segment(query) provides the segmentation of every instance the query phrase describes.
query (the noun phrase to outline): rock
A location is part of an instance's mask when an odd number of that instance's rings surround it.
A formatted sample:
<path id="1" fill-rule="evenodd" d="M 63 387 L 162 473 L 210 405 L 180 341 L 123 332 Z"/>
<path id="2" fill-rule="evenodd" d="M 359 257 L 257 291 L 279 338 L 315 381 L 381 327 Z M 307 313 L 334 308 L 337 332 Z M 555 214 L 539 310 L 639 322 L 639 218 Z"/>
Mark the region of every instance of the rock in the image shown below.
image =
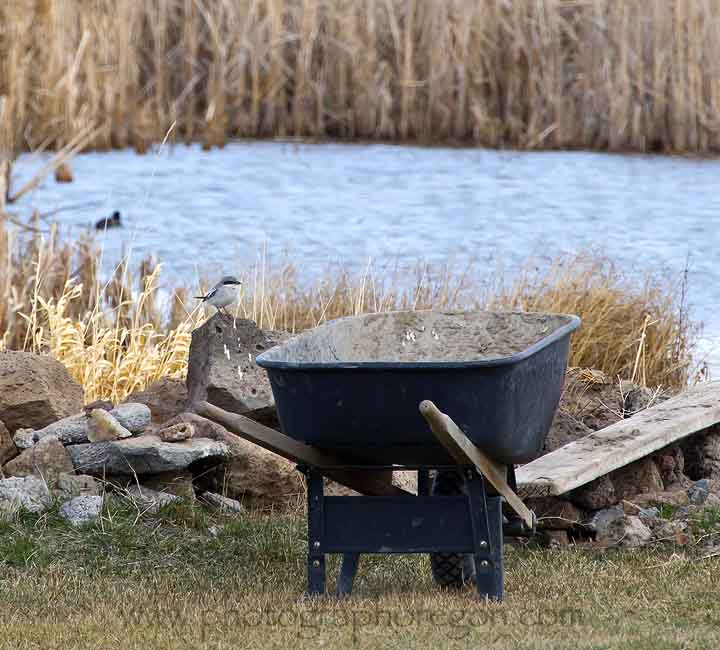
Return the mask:
<path id="1" fill-rule="evenodd" d="M 666 490 L 638 495 L 633 499 L 634 503 L 642 507 L 669 505 L 670 506 L 678 507 L 686 505 L 689 501 L 687 491 L 681 488 L 680 489 Z"/>
<path id="2" fill-rule="evenodd" d="M 35 437 L 35 430 L 30 428 L 21 428 L 16 431 L 12 438 L 17 449 L 27 449 L 33 446 L 38 441 Z"/>
<path id="3" fill-rule="evenodd" d="M 16 434 L 16 443 L 25 445 L 30 443 L 34 444 L 43 439 L 49 437 L 58 439 L 62 444 L 75 444 L 87 442 L 88 422 L 87 415 L 83 412 L 62 419 L 34 432 L 30 435 L 24 428 L 22 431 L 22 439 L 18 440 Z"/>
<path id="4" fill-rule="evenodd" d="M 142 486 L 135 484 L 127 488 L 128 496 L 136 502 L 141 508 L 147 512 L 155 513 L 164 506 L 180 500 L 180 497 L 172 494 L 161 492 Z"/>
<path id="5" fill-rule="evenodd" d="M 645 457 L 615 471 L 610 474 L 610 479 L 613 485 L 616 499 L 626 499 L 633 500 L 638 494 L 658 492 L 665 488 L 657 465 L 652 458 Z"/>
<path id="6" fill-rule="evenodd" d="M 638 514 L 641 519 L 654 519 L 659 517 L 660 512 L 657 507 L 648 507 L 644 508 L 640 508 Z"/>
<path id="7" fill-rule="evenodd" d="M 224 442 L 230 450 L 230 459 L 226 464 L 217 466 L 216 471 L 202 476 L 200 483 L 207 491 L 223 492 L 229 496 L 259 506 L 285 503 L 288 497 L 303 493 L 304 487 L 302 476 L 296 469 L 294 464 L 229 432 L 219 424 L 193 413 L 184 413 L 167 422 L 164 426 L 169 426 L 181 422 L 193 423 L 197 435 Z"/>
<path id="8" fill-rule="evenodd" d="M 604 509 L 594 513 L 590 520 L 586 523 L 586 527 L 594 533 L 596 542 L 604 545 L 615 544 L 623 537 L 625 513 L 620 505 L 615 507 Z"/>
<path id="9" fill-rule="evenodd" d="M 22 509 L 34 513 L 42 512 L 52 504 L 52 498 L 48 489 L 46 482 L 36 476 L 6 478 L 0 481 L 0 513 L 11 515 Z"/>
<path id="10" fill-rule="evenodd" d="M 605 475 L 567 494 L 571 502 L 581 508 L 588 510 L 600 510 L 616 503 L 620 500 L 616 495 L 613 483 L 610 479 L 609 475 Z"/>
<path id="11" fill-rule="evenodd" d="M 618 382 L 613 382 L 600 371 L 577 368 L 569 368 L 566 374 L 565 386 L 560 403 L 560 410 L 574 418 L 593 432 L 621 420 L 623 415 L 624 401 Z"/>
<path id="12" fill-rule="evenodd" d="M 549 431 L 540 455 L 543 455 L 560 448 L 564 445 L 584 437 L 593 431 L 588 426 L 562 409 L 557 409 L 552 425 Z"/>
<path id="13" fill-rule="evenodd" d="M 197 438 L 181 442 L 167 443 L 152 435 L 144 435 L 116 441 L 74 445 L 67 447 L 75 467 L 77 471 L 93 475 L 116 474 L 152 474 L 170 471 L 183 470 L 196 463 L 203 461 L 210 465 L 226 460 L 229 455 L 228 447 L 223 443 L 207 439 Z"/>
<path id="14" fill-rule="evenodd" d="M 276 505 L 286 503 L 289 497 L 304 493 L 304 480 L 294 464 L 231 433 L 217 423 L 193 413 L 183 413 L 163 425 L 170 426 L 182 422 L 192 423 L 196 431 L 195 438 L 202 437 L 222 442 L 228 446 L 230 456 L 226 464 L 216 466 L 215 471 L 207 472 L 196 481 L 205 491 L 220 492 L 254 506 Z"/>
<path id="15" fill-rule="evenodd" d="M 185 440 L 193 437 L 195 432 L 194 425 L 191 423 L 179 423 L 174 425 L 160 429 L 157 434 L 160 439 L 166 442 L 175 442 Z"/>
<path id="16" fill-rule="evenodd" d="M 685 483 L 687 479 L 684 474 L 684 456 L 680 446 L 673 446 L 662 450 L 653 456 L 659 470 L 664 487 L 667 488 L 677 483 Z"/>
<path id="17" fill-rule="evenodd" d="M 108 400 L 95 400 L 95 401 L 85 405 L 84 408 L 85 415 L 89 415 L 92 410 L 99 409 L 106 411 L 110 411 L 113 410 L 114 406 L 112 402 Z"/>
<path id="18" fill-rule="evenodd" d="M 3 423 L 0 420 L 0 466 L 1 466 L 19 454 L 19 450 L 9 432 Z"/>
<path id="19" fill-rule="evenodd" d="M 627 381 L 622 381 L 620 388 L 624 396 L 623 409 L 625 418 L 630 417 L 645 409 L 668 399 L 669 395 L 659 392 L 647 387 L 637 386 Z"/>
<path id="20" fill-rule="evenodd" d="M 690 504 L 695 505 L 701 505 L 706 502 L 710 493 L 710 481 L 707 479 L 701 479 L 692 484 L 692 486 L 687 491 Z"/>
<path id="21" fill-rule="evenodd" d="M 204 492 L 202 496 L 203 500 L 221 510 L 225 510 L 233 512 L 243 512 L 244 509 L 240 502 L 234 499 L 229 498 L 213 492 Z"/>
<path id="22" fill-rule="evenodd" d="M 152 423 L 162 423 L 178 415 L 186 410 L 188 399 L 188 392 L 184 381 L 166 377 L 158 380 L 147 386 L 145 390 L 132 393 L 125 401 L 144 404 L 150 408 Z"/>
<path id="23" fill-rule="evenodd" d="M 527 507 L 533 510 L 538 519 L 538 527 L 548 530 L 553 529 L 568 529 L 580 525 L 584 518 L 583 513 L 569 501 L 555 497 L 534 497 L 526 499 Z"/>
<path id="24" fill-rule="evenodd" d="M 624 520 L 624 530 L 623 535 L 620 541 L 622 546 L 633 547 L 637 547 L 642 546 L 650 542 L 652 538 L 652 532 L 648 526 L 642 521 L 640 517 L 634 516 L 626 516 Z"/>
<path id="25" fill-rule="evenodd" d="M 12 434 L 19 428 L 41 429 L 52 423 L 82 410 L 83 402 L 83 390 L 62 364 L 49 356 L 38 355 L 27 352 L 5 351 L 0 353 L 0 419 Z"/>
<path id="26" fill-rule="evenodd" d="M 31 448 L 25 450 L 18 456 L 4 465 L 2 469 L 5 475 L 18 477 L 34 475 L 39 476 L 49 483 L 54 482 L 61 473 L 74 473 L 74 467 L 69 455 L 65 448 L 59 440 L 53 437 L 48 437 L 41 440 Z"/>
<path id="27" fill-rule="evenodd" d="M 68 163 L 63 162 L 58 165 L 55 170 L 55 179 L 57 183 L 69 183 L 73 182 L 73 175 L 71 167 Z"/>
<path id="28" fill-rule="evenodd" d="M 101 514 L 104 501 L 103 496 L 91 495 L 83 495 L 74 497 L 62 505 L 59 512 L 60 516 L 74 527 L 82 526 L 95 521 Z"/>
<path id="29" fill-rule="evenodd" d="M 141 434 L 151 422 L 151 413 L 149 408 L 146 404 L 131 402 L 124 402 L 113 409 L 110 413 L 119 423 L 133 434 Z"/>
<path id="30" fill-rule="evenodd" d="M 190 500 L 195 500 L 195 493 L 192 472 L 187 471 L 162 472 L 164 473 L 150 475 L 143 478 L 143 486 L 160 492 L 172 494 Z"/>
<path id="31" fill-rule="evenodd" d="M 720 426 L 715 426 L 702 433 L 691 436 L 684 442 L 682 447 L 685 459 L 685 473 L 693 480 L 698 480 L 704 478 L 720 478 Z"/>
<path id="32" fill-rule="evenodd" d="M 63 473 L 59 475 L 56 481 L 54 489 L 61 497 L 68 499 L 78 496 L 99 496 L 103 494 L 105 490 L 102 482 L 93 477 L 86 475 L 75 475 Z"/>
<path id="33" fill-rule="evenodd" d="M 258 328 L 254 322 L 246 319 L 236 319 L 218 313 L 193 331 L 188 363 L 187 383 L 189 404 L 204 400 L 231 412 L 242 414 L 252 411 L 261 411 L 274 406 L 272 391 L 265 370 L 255 365 L 255 357 L 291 336 L 285 333 L 265 331 Z"/>
<path id="34" fill-rule="evenodd" d="M 231 434 L 221 425 L 194 413 L 184 412 L 165 422 L 160 426 L 163 428 L 171 427 L 178 424 L 187 423 L 191 424 L 195 432 L 193 437 L 208 438 L 214 440 L 224 441 L 227 436 Z"/>
<path id="35" fill-rule="evenodd" d="M 132 433 L 122 425 L 118 421 L 110 412 L 100 409 L 94 409 L 88 417 L 87 439 L 91 442 L 103 442 L 123 439 L 131 437 Z"/>

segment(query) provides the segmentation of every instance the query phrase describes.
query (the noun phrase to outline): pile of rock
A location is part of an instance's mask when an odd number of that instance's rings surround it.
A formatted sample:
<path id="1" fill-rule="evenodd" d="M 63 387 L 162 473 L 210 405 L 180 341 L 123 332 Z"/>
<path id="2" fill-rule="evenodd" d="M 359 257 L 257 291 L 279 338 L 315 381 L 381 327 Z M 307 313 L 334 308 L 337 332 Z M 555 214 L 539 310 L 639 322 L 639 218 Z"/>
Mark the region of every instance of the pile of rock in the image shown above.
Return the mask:
<path id="1" fill-rule="evenodd" d="M 154 383 L 117 406 L 105 401 L 83 405 L 83 391 L 62 365 L 51 358 L 23 352 L 0 352 L 0 512 L 11 512 L 21 507 L 35 512 L 48 507 L 54 497 L 74 499 L 60 510 L 79 522 L 97 515 L 102 504 L 102 495 L 108 488 L 124 492 L 153 508 L 173 498 L 200 496 L 204 501 L 229 510 L 240 510 L 240 501 L 261 505 L 282 501 L 303 491 L 301 476 L 290 463 L 228 432 L 221 426 L 191 412 L 189 392 L 193 399 L 206 399 L 277 426 L 272 394 L 266 376 L 254 363 L 254 356 L 277 342 L 250 321 L 235 321 L 217 316 L 193 333 L 188 383 L 166 378 Z"/>
<path id="2" fill-rule="evenodd" d="M 601 545 L 636 546 L 656 541 L 671 541 L 678 544 L 688 543 L 691 538 L 689 521 L 700 516 L 705 508 L 720 508 L 720 431 L 711 429 L 687 438 L 682 444 L 670 446 L 615 471 L 561 497 L 528 498 L 527 503 L 539 517 L 541 527 L 547 530 L 551 538 L 562 544 L 569 540 L 582 541 L 592 540 Z M 543 452 L 547 453 L 583 436 L 628 417 L 668 397 L 661 393 L 626 382 L 613 382 L 598 371 L 570 369 L 560 407 Z M 671 522 L 667 516 L 670 511 L 674 515 Z"/>

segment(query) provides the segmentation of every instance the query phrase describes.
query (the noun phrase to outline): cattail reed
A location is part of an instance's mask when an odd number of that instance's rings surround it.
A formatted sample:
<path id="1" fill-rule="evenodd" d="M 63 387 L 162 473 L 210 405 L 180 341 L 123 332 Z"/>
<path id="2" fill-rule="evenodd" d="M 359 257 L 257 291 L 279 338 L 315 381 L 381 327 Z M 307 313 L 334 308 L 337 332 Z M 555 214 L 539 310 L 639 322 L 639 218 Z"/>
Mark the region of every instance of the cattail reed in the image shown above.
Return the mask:
<path id="1" fill-rule="evenodd" d="M 173 138 L 216 146 L 236 137 L 295 137 L 444 142 L 495 147 L 552 148 L 713 153 L 720 151 L 720 38 L 720 4 L 703 0 L 513 0 L 227 0 L 219 3 L 196 0 L 95 0 L 91 2 L 6 0 L 0 4 L 0 147 L 4 150 L 64 145 L 85 128 L 100 128 L 90 146 L 148 148 L 176 124 Z"/>

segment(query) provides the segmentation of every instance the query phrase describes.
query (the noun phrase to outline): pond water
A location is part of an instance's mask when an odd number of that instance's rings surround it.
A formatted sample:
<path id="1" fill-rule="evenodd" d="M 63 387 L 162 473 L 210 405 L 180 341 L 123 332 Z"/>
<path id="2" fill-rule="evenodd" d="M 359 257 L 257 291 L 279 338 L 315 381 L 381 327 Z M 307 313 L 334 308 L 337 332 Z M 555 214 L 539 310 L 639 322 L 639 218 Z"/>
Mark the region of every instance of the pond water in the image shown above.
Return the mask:
<path id="1" fill-rule="evenodd" d="M 542 265 L 557 255 L 596 248 L 632 273 L 663 272 L 679 277 L 689 263 L 689 292 L 693 315 L 706 323 L 702 354 L 709 353 L 711 366 L 720 368 L 720 271 L 716 262 L 720 241 L 720 161 L 656 156 L 632 156 L 577 152 L 512 152 L 475 149 L 418 148 L 380 145 L 304 144 L 273 142 L 239 142 L 206 153 L 196 146 L 165 147 L 142 157 L 130 151 L 84 154 L 73 160 L 74 183 L 61 185 L 50 178 L 20 202 L 21 210 L 36 206 L 43 212 L 64 208 L 55 218 L 75 233 L 119 209 L 125 227 L 103 234 L 106 259 L 116 262 L 124 248 L 132 247 L 135 256 L 153 253 L 164 263 L 163 280 L 171 285 L 195 283 L 199 274 L 212 276 L 249 267 L 265 244 L 271 256 L 287 252 L 309 280 L 333 261 L 361 269 L 369 259 L 415 265 L 419 260 L 440 264 L 452 259 L 459 268 L 474 259 L 476 273 L 489 275 L 501 267 L 511 276 L 531 258 Z M 28 155 L 17 161 L 17 184 L 30 176 L 41 163 Z"/>

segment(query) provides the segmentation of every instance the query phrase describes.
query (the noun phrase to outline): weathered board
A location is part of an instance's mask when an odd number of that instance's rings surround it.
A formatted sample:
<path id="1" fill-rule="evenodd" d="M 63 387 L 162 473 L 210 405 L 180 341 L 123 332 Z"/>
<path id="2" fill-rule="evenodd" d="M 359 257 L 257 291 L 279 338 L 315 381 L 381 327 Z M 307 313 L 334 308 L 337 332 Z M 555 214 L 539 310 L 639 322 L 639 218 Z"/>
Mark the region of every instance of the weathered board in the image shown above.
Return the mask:
<path id="1" fill-rule="evenodd" d="M 720 423 L 720 382 L 711 382 L 694 386 L 676 397 L 649 408 L 627 419 L 592 433 L 519 468 L 516 473 L 518 490 L 523 497 L 564 494 L 688 436 Z"/>

